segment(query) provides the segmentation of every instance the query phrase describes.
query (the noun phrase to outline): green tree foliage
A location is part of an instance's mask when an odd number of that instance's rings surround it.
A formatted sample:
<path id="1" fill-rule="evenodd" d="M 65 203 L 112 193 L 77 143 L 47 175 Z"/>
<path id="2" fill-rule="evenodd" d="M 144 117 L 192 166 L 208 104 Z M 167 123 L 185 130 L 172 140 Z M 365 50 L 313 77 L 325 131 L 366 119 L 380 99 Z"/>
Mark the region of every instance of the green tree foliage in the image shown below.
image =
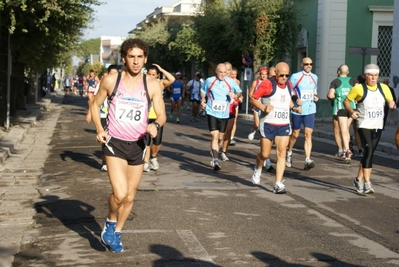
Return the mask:
<path id="1" fill-rule="evenodd" d="M 205 50 L 205 56 L 207 60 L 214 63 L 227 61 L 242 56 L 234 53 L 234 49 L 231 49 L 232 42 L 231 35 L 229 14 L 226 8 L 218 2 L 214 4 L 209 4 L 205 6 L 202 14 L 196 17 L 195 22 L 195 28 L 197 32 L 199 45 Z"/>
<path id="2" fill-rule="evenodd" d="M 169 43 L 169 49 L 172 50 L 176 49 L 179 54 L 184 55 L 184 61 L 188 62 L 189 61 L 193 60 L 201 62 L 205 62 L 205 52 L 203 48 L 198 44 L 197 37 L 197 33 L 194 28 L 189 25 L 184 25 L 181 29 L 177 34 L 175 40 Z"/>
<path id="3" fill-rule="evenodd" d="M 299 13 L 295 8 L 291 0 L 275 0 L 271 1 L 247 0 L 234 0 L 229 2 L 227 8 L 219 1 L 210 2 L 203 6 L 202 12 L 196 19 L 196 25 L 199 44 L 206 50 L 206 59 L 215 63 L 228 60 L 234 64 L 240 64 L 238 60 L 243 54 L 253 54 L 255 71 L 262 65 L 272 64 L 289 56 L 292 51 L 292 47 L 297 42 Z"/>
<path id="4" fill-rule="evenodd" d="M 11 99 L 10 104 L 12 116 L 19 109 L 24 108 L 23 95 L 23 79 L 26 72 L 31 75 L 37 71 L 41 73 L 45 73 L 46 69 L 56 66 L 66 66 L 68 63 L 77 42 L 82 32 L 92 20 L 92 15 L 94 11 L 92 7 L 101 3 L 97 0 L 14 0 L 12 1 L 0 1 L 0 106 L 0 124 L 4 124 L 6 117 L 6 96 L 7 66 L 7 49 L 9 39 L 12 47 L 12 64 Z"/>
<path id="5" fill-rule="evenodd" d="M 102 73 L 106 72 L 107 69 L 106 69 L 104 65 L 102 65 L 100 61 L 97 61 L 92 64 L 85 64 L 81 65 L 81 70 L 79 70 L 79 73 L 84 74 L 82 75 L 86 76 L 89 74 L 90 70 L 94 70 L 94 71 L 97 76 Z"/>
<path id="6" fill-rule="evenodd" d="M 91 54 L 96 55 L 100 54 L 101 38 L 97 38 L 93 39 L 85 40 L 78 44 L 76 48 L 76 56 L 78 56 L 80 58 L 86 58 L 90 57 Z"/>
<path id="7" fill-rule="evenodd" d="M 148 60 L 148 64 L 156 63 L 161 65 L 165 69 L 173 71 L 179 70 L 185 63 L 185 55 L 178 49 L 172 44 L 177 37 L 183 25 L 181 21 L 171 22 L 167 19 L 161 19 L 149 25 L 144 25 L 143 30 L 136 32 L 136 37 L 140 38 L 146 42 L 150 48 L 150 52 Z"/>

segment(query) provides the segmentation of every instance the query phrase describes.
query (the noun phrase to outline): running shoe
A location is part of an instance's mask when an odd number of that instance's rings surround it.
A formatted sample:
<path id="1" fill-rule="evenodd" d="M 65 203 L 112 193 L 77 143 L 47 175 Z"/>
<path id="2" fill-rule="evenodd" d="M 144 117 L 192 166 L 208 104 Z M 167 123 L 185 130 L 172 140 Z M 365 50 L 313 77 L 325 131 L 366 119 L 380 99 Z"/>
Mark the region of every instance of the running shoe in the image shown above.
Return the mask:
<path id="1" fill-rule="evenodd" d="M 292 154 L 288 154 L 287 152 L 286 157 L 286 167 L 292 167 Z"/>
<path id="2" fill-rule="evenodd" d="M 252 132 L 248 135 L 248 139 L 250 140 L 253 140 L 255 136 L 256 132 L 256 130 Z"/>
<path id="3" fill-rule="evenodd" d="M 180 123 L 180 120 L 177 116 L 176 121 L 176 123 Z"/>
<path id="4" fill-rule="evenodd" d="M 187 106 L 186 110 L 190 110 L 190 106 Z"/>
<path id="5" fill-rule="evenodd" d="M 104 166 L 103 164 L 100 170 L 104 172 L 108 171 L 107 170 L 107 165 L 104 164 Z"/>
<path id="6" fill-rule="evenodd" d="M 364 192 L 362 193 L 367 194 L 371 194 L 375 192 L 373 188 L 372 187 L 371 182 L 368 182 L 364 183 Z"/>
<path id="7" fill-rule="evenodd" d="M 236 144 L 236 141 L 233 139 L 230 140 L 230 145 L 233 146 L 237 145 Z"/>
<path id="8" fill-rule="evenodd" d="M 345 156 L 345 152 L 344 151 L 340 151 L 336 153 L 335 152 L 335 156 L 339 158 L 342 158 L 342 156 Z"/>
<path id="9" fill-rule="evenodd" d="M 114 253 L 119 253 L 123 251 L 124 249 L 123 245 L 121 241 L 121 237 L 122 233 L 120 232 L 115 232 L 115 238 L 114 242 L 110 245 L 110 251 Z"/>
<path id="10" fill-rule="evenodd" d="M 174 118 L 173 117 L 173 113 L 170 113 L 169 116 L 170 119 Z"/>
<path id="11" fill-rule="evenodd" d="M 345 159 L 346 163 L 350 163 L 351 162 L 351 158 L 353 154 L 353 152 L 349 149 L 348 149 L 345 154 Z"/>
<path id="12" fill-rule="evenodd" d="M 260 182 L 260 178 L 262 170 L 261 169 L 259 170 L 255 168 L 257 167 L 254 167 L 254 169 L 253 174 L 251 180 L 252 178 L 252 183 L 256 185 L 258 185 Z"/>
<path id="13" fill-rule="evenodd" d="M 307 161 L 306 161 L 304 166 L 304 170 L 309 170 L 315 167 L 316 164 L 315 163 L 313 160 L 309 160 Z"/>
<path id="14" fill-rule="evenodd" d="M 285 185 L 283 184 L 283 180 L 282 182 L 277 182 L 275 183 L 273 193 L 276 194 L 285 194 L 287 192 L 285 188 Z"/>
<path id="15" fill-rule="evenodd" d="M 364 182 L 363 178 L 362 180 L 358 180 L 356 179 L 351 183 L 356 187 L 356 191 L 359 193 L 364 193 Z"/>
<path id="16" fill-rule="evenodd" d="M 213 169 L 216 171 L 222 170 L 221 169 L 221 167 L 218 160 L 216 160 L 214 161 L 214 165 Z"/>
<path id="17" fill-rule="evenodd" d="M 159 169 L 159 164 L 157 160 L 157 158 L 151 158 L 150 160 L 151 168 L 156 171 Z"/>
<path id="18" fill-rule="evenodd" d="M 223 152 L 221 152 L 220 157 L 222 161 L 229 161 L 229 159 L 225 153 Z"/>
<path id="19" fill-rule="evenodd" d="M 146 172 L 150 172 L 150 167 L 149 162 L 145 162 L 144 164 L 143 171 Z"/>
<path id="20" fill-rule="evenodd" d="M 101 239 L 104 244 L 109 246 L 110 245 L 114 243 L 115 239 L 115 232 L 116 222 L 107 221 L 109 220 L 107 219 L 106 218 L 104 225 L 104 227 L 101 234 Z"/>

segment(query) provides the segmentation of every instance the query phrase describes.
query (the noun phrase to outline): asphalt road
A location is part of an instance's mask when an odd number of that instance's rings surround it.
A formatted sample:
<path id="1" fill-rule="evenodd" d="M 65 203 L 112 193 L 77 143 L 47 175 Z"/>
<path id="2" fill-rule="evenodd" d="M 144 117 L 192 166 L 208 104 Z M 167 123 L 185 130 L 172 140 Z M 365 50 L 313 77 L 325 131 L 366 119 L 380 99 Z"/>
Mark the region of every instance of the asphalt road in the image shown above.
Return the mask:
<path id="1" fill-rule="evenodd" d="M 95 141 L 94 126 L 84 122 L 87 100 L 78 96 L 66 95 L 61 106 L 61 112 L 56 123 L 41 131 L 54 131 L 49 144 L 42 151 L 48 156 L 43 159 L 43 167 L 35 185 L 40 195 L 28 203 L 35 210 L 34 223 L 26 229 L 19 253 L 14 257 L 13 266 L 370 266 L 399 266 L 399 182 L 398 159 L 379 153 L 375 156 L 372 180 L 376 193 L 372 195 L 359 195 L 351 184 L 357 173 L 358 160 L 354 159 L 351 164 L 346 164 L 334 156 L 336 149 L 332 141 L 319 138 L 314 139 L 312 157 L 318 165 L 310 171 L 303 170 L 303 138 L 299 139 L 294 151 L 292 168 L 287 169 L 284 176 L 288 194 L 276 195 L 272 193 L 273 174 L 263 172 L 260 186 L 252 185 L 251 178 L 255 155 L 259 149 L 257 140 L 249 141 L 246 137 L 252 122 L 239 119 L 236 141 L 237 145 L 228 152 L 231 161 L 221 163 L 222 171 L 214 172 L 209 166 L 209 135 L 205 118 L 197 123 L 189 122 L 189 111 L 183 111 L 180 125 L 169 119 L 165 127 L 163 144 L 159 156 L 160 170 L 144 173 L 132 213 L 125 226 L 122 239 L 126 251 L 114 255 L 102 245 L 99 237 L 107 210 L 107 198 L 111 190 L 106 173 L 100 171 L 101 156 L 100 147 Z"/>

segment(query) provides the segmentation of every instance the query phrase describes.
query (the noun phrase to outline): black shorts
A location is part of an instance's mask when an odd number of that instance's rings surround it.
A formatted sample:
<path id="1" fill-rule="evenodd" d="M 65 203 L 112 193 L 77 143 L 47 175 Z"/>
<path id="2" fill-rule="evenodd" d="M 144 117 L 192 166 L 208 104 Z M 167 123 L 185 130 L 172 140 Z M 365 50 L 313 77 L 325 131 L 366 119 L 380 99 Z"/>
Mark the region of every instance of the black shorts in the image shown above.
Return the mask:
<path id="1" fill-rule="evenodd" d="M 144 163 L 145 150 L 146 146 L 145 138 L 135 141 L 126 141 L 111 137 L 108 143 L 102 145 L 102 150 L 105 156 L 121 158 L 127 161 L 128 165 L 140 165 Z"/>
<path id="2" fill-rule="evenodd" d="M 149 134 L 146 135 L 146 140 L 147 146 L 149 146 L 151 145 L 151 141 L 153 141 L 153 144 L 158 146 L 162 144 L 163 126 L 161 126 L 158 131 L 157 136 L 155 138 L 151 138 Z M 149 119 L 149 124 L 154 122 L 157 119 Z"/>
<path id="3" fill-rule="evenodd" d="M 192 99 L 190 99 L 190 102 L 199 104 L 202 102 L 200 100 Z"/>
<path id="4" fill-rule="evenodd" d="M 345 117 L 350 118 L 350 116 L 349 112 L 345 109 L 341 109 L 337 111 L 337 117 Z"/>
<path id="5" fill-rule="evenodd" d="M 210 132 L 217 130 L 221 133 L 224 133 L 226 129 L 229 118 L 222 119 L 209 115 L 207 115 L 208 127 Z"/>

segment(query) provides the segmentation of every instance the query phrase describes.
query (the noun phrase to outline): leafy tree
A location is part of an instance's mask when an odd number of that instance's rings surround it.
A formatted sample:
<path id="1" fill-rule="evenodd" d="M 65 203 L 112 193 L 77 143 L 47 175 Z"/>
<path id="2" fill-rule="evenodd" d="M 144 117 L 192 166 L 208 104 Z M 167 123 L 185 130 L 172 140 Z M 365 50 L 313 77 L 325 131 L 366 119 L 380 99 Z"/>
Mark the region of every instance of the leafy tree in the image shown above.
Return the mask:
<path id="1" fill-rule="evenodd" d="M 86 76 L 88 75 L 90 70 L 94 70 L 97 76 L 102 73 L 106 71 L 107 70 L 104 65 L 102 65 L 100 61 L 97 61 L 92 64 L 84 64 L 81 73 Z"/>
<path id="2" fill-rule="evenodd" d="M 86 58 L 90 57 L 91 54 L 96 55 L 100 54 L 101 38 L 94 38 L 96 39 L 91 39 L 82 41 L 81 43 L 77 45 L 76 50 L 76 56 L 78 56 L 80 58 Z"/>
<path id="3" fill-rule="evenodd" d="M 291 54 L 293 45 L 296 43 L 298 32 L 298 21 L 299 13 L 295 8 L 291 0 L 275 0 L 271 1 L 247 0 L 236 0 L 230 1 L 227 7 L 222 3 L 223 1 L 218 0 L 216 1 L 209 1 L 204 5 L 201 13 L 196 19 L 196 25 L 198 37 L 198 41 L 206 52 L 206 59 L 215 63 L 228 60 L 234 64 L 240 64 L 238 60 L 242 54 L 252 54 L 254 58 L 254 66 L 256 72 L 261 65 L 266 65 L 285 58 Z"/>
<path id="4" fill-rule="evenodd" d="M 205 52 L 203 48 L 198 44 L 197 40 L 197 36 L 196 32 L 192 26 L 188 25 L 184 25 L 181 29 L 177 34 L 175 40 L 169 43 L 169 49 L 171 50 L 175 49 L 181 54 L 185 56 L 184 60 L 189 61 L 193 60 L 201 62 L 205 61 Z"/>
<path id="5" fill-rule="evenodd" d="M 68 63 L 75 45 L 84 28 L 86 28 L 92 19 L 93 8 L 91 6 L 100 4 L 99 0 L 50 0 L 46 1 L 28 0 L 15 0 L 11 1 L 0 1 L 0 81 L 6 81 L 7 79 L 7 49 L 9 39 L 12 47 L 12 61 L 11 102 L 10 100 L 11 115 L 14 115 L 17 109 L 24 108 L 23 96 L 24 92 L 23 80 L 26 73 L 29 75 L 38 71 L 42 74 L 47 69 L 56 66 L 66 66 Z M 0 82 L 0 123 L 4 124 L 6 117 L 7 98 L 6 83 Z"/>
<path id="6" fill-rule="evenodd" d="M 215 63 L 226 61 L 238 56 L 231 53 L 230 44 L 231 46 L 230 29 L 230 24 L 229 15 L 227 11 L 221 3 L 216 1 L 214 4 L 205 5 L 203 10 L 200 15 L 197 16 L 195 20 L 195 28 L 197 32 L 198 42 L 205 52 L 205 56 L 208 61 Z"/>

